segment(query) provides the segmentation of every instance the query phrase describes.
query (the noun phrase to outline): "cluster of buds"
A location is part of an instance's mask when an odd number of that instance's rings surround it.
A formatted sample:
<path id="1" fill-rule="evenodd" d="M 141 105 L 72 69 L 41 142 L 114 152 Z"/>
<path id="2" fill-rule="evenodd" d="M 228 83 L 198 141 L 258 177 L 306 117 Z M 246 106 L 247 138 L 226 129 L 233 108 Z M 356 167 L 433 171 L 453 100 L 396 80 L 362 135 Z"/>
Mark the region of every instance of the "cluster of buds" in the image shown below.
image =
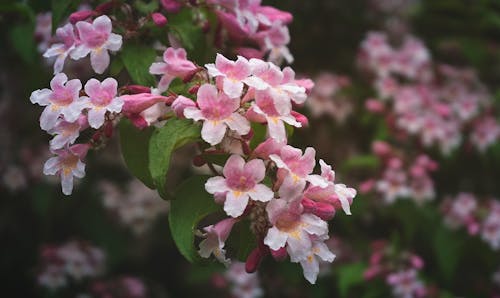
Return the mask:
<path id="1" fill-rule="evenodd" d="M 447 197 L 442 204 L 442 211 L 444 215 L 444 221 L 447 226 L 453 229 L 458 229 L 464 226 L 471 236 L 480 234 L 481 238 L 490 245 L 492 249 L 496 250 L 500 249 L 500 203 L 495 199 L 488 200 L 485 204 L 481 204 L 475 195 L 468 193 L 460 193 L 454 198 Z"/>
<path id="2" fill-rule="evenodd" d="M 360 61 L 367 70 L 375 76 L 374 84 L 378 99 L 369 99 L 366 103 L 367 109 L 375 113 L 383 114 L 391 128 L 403 133 L 402 137 L 409 135 L 416 136 L 423 146 L 430 147 L 437 145 L 444 154 L 448 154 L 461 145 L 466 132 L 470 132 L 469 141 L 481 152 L 500 139 L 500 126 L 493 115 L 491 96 L 472 71 L 465 69 L 457 69 L 447 65 L 435 65 L 436 71 L 432 70 L 433 65 L 429 52 L 421 42 L 413 37 L 407 37 L 400 49 L 394 49 L 389 43 L 385 34 L 376 32 L 368 34 L 361 47 Z"/>
<path id="3" fill-rule="evenodd" d="M 168 203 L 162 200 L 158 200 L 158 195 L 155 191 L 148 188 L 139 181 L 134 179 L 128 183 L 126 190 L 122 190 L 111 182 L 103 181 L 100 186 L 103 194 L 103 203 L 104 207 L 113 213 L 118 219 L 121 224 L 131 229 L 135 235 L 140 235 L 147 231 L 149 227 L 153 224 L 155 219 L 160 215 L 168 212 Z"/>
<path id="4" fill-rule="evenodd" d="M 225 33 L 236 53 L 245 57 L 262 58 L 267 55 L 267 60 L 279 64 L 285 59 L 288 63 L 293 62 L 293 58 L 287 46 L 290 41 L 290 37 L 287 25 L 292 21 L 293 17 L 290 13 L 282 11 L 270 6 L 262 6 L 260 0 L 247 1 L 231 0 L 208 0 L 207 3 L 213 7 L 221 25 L 216 34 L 220 36 Z"/>
<path id="5" fill-rule="evenodd" d="M 83 242 L 72 241 L 61 245 L 47 245 L 42 248 L 40 254 L 40 270 L 38 274 L 38 283 L 43 287 L 54 290 L 64 287 L 70 282 L 82 282 L 83 279 L 96 277 L 103 272 L 105 260 L 105 256 L 100 249 Z"/>
<path id="6" fill-rule="evenodd" d="M 407 252 L 397 252 L 384 241 L 377 241 L 372 244 L 372 252 L 369 263 L 369 266 L 364 273 L 365 280 L 372 280 L 376 278 L 382 278 L 392 289 L 393 296 L 399 298 L 427 297 L 427 289 L 423 283 L 418 277 L 418 273 L 424 266 L 423 260 L 417 255 Z"/>
<path id="7" fill-rule="evenodd" d="M 334 74 L 329 72 L 323 72 L 314 77 L 314 85 L 308 98 L 306 105 L 309 109 L 312 117 L 319 117 L 322 115 L 326 115 L 332 118 L 339 123 L 343 123 L 352 112 L 353 108 L 352 102 L 349 99 L 343 92 L 347 88 L 351 85 L 350 79 L 348 77 Z"/>
<path id="8" fill-rule="evenodd" d="M 363 183 L 360 187 L 363 192 L 374 191 L 380 194 L 386 203 L 392 203 L 397 199 L 413 198 L 418 204 L 435 198 L 434 182 L 429 174 L 438 168 L 437 163 L 424 154 L 412 157 L 406 157 L 403 153 L 395 148 L 391 147 L 388 143 L 380 141 L 375 141 L 372 146 L 372 150 L 382 162 L 382 170 L 379 179 L 371 179 Z"/>

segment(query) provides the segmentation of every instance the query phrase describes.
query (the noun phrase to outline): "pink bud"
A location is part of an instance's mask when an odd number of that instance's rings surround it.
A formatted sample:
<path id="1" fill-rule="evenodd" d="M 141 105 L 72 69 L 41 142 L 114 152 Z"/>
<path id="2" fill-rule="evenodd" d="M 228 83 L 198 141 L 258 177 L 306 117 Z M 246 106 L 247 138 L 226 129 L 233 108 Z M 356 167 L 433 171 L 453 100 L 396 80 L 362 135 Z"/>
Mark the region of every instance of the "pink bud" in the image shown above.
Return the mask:
<path id="1" fill-rule="evenodd" d="M 194 157 L 192 162 L 195 167 L 200 167 L 206 164 L 206 162 L 204 158 L 200 155 L 198 155 Z"/>
<path id="2" fill-rule="evenodd" d="M 272 257 L 277 261 L 284 261 L 288 255 L 285 247 L 283 247 L 276 250 L 270 250 Z"/>
<path id="3" fill-rule="evenodd" d="M 73 13 L 69 16 L 69 20 L 71 24 L 75 24 L 80 21 L 84 21 L 91 17 L 95 14 L 95 12 L 91 10 L 81 10 L 83 11 L 78 11 Z"/>
<path id="4" fill-rule="evenodd" d="M 182 6 L 182 4 L 175 0 L 161 0 L 161 4 L 165 10 L 169 13 L 173 13 L 173 14 L 177 13 L 181 10 Z"/>
<path id="5" fill-rule="evenodd" d="M 259 59 L 263 58 L 264 54 L 264 52 L 260 50 L 252 48 L 246 47 L 239 47 L 235 49 L 236 54 L 244 57 L 248 59 L 255 58 Z"/>
<path id="6" fill-rule="evenodd" d="M 189 88 L 188 92 L 191 94 L 197 94 L 198 90 L 200 87 L 200 85 L 193 85 L 193 86 Z"/>
<path id="7" fill-rule="evenodd" d="M 131 114 L 126 117 L 132 122 L 132 123 L 134 126 L 141 130 L 149 126 L 149 123 L 139 114 Z"/>
<path id="8" fill-rule="evenodd" d="M 375 113 L 382 113 L 384 110 L 384 104 L 378 100 L 376 99 L 368 99 L 365 103 L 365 108 L 369 111 Z"/>
<path id="9" fill-rule="evenodd" d="M 230 38 L 237 41 L 242 41 L 248 36 L 248 32 L 241 26 L 235 15 L 217 10 L 216 9 L 216 13 L 219 20 L 223 27 L 227 32 Z"/>
<path id="10" fill-rule="evenodd" d="M 150 93 L 140 93 L 136 94 L 128 95 L 123 95 L 120 97 L 124 102 L 122 109 L 123 114 L 137 114 L 141 112 L 159 102 L 163 102 L 167 104 L 171 104 L 173 100 L 172 96 L 167 97 L 159 95 L 155 95 Z"/>
<path id="11" fill-rule="evenodd" d="M 291 111 L 291 115 L 300 123 L 301 123 L 302 127 L 304 127 L 308 126 L 308 120 L 306 116 L 300 113 L 295 111 Z"/>
<path id="12" fill-rule="evenodd" d="M 334 217 L 336 208 L 332 205 L 327 203 L 321 202 L 317 202 L 316 205 L 316 209 L 314 213 L 317 216 L 326 221 L 330 220 Z M 337 209 L 341 209 L 340 202 L 339 203 L 339 208 Z"/>
<path id="13" fill-rule="evenodd" d="M 167 18 L 162 14 L 157 12 L 151 14 L 151 17 L 156 26 L 161 27 L 165 26 L 168 22 Z"/>
<path id="14" fill-rule="evenodd" d="M 256 247 L 249 255 L 245 263 L 245 269 L 247 273 L 251 273 L 255 272 L 258 268 L 264 256 L 264 254 L 260 247 Z"/>
<path id="15" fill-rule="evenodd" d="M 391 152 L 391 147 L 387 142 L 381 141 L 374 141 L 372 144 L 372 151 L 377 155 L 381 157 L 383 157 L 389 155 Z"/>
<path id="16" fill-rule="evenodd" d="M 98 14 L 107 14 L 115 5 L 115 0 L 110 1 L 106 2 L 105 2 L 97 6 L 94 11 Z"/>
<path id="17" fill-rule="evenodd" d="M 196 103 L 192 100 L 188 98 L 181 95 L 174 100 L 172 104 L 172 108 L 176 114 L 179 118 L 184 118 L 184 110 L 188 107 L 195 107 Z"/>
<path id="18" fill-rule="evenodd" d="M 124 86 L 122 89 L 129 92 L 130 93 L 134 94 L 143 93 L 150 93 L 151 89 L 148 87 L 140 85 L 126 85 L 128 86 Z"/>

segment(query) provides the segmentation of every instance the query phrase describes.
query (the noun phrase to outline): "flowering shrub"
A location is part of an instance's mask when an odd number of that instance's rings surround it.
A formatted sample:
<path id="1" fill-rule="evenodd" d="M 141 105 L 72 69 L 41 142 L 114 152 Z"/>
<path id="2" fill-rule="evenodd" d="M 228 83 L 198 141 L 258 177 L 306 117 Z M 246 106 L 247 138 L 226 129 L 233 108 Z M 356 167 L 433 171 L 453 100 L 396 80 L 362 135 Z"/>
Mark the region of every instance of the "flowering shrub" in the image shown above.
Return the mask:
<path id="1" fill-rule="evenodd" d="M 37 1 L 29 0 L 0 4 L 2 32 L 0 87 L 0 189 L 2 200 L 0 224 L 4 254 L 0 276 L 9 296 L 87 297 L 500 297 L 499 272 L 500 222 L 498 177 L 500 173 L 499 77 L 498 8 L 492 1 L 481 1 L 472 6 L 456 1 L 409 0 L 357 1 L 136 0 Z"/>

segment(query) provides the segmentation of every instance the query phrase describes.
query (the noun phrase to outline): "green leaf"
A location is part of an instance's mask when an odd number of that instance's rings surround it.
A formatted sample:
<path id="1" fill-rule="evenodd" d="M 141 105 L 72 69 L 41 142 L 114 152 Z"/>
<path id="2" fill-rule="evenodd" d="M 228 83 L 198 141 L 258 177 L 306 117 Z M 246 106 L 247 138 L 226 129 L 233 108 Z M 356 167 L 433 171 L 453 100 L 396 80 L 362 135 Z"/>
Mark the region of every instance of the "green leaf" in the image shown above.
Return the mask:
<path id="1" fill-rule="evenodd" d="M 150 127 L 143 130 L 137 129 L 128 119 L 124 119 L 119 122 L 120 145 L 123 158 L 128 168 L 135 177 L 136 177 L 148 187 L 154 189 L 155 187 L 149 169 L 149 142 L 154 129 Z"/>
<path id="2" fill-rule="evenodd" d="M 203 33 L 200 25 L 196 24 L 196 17 L 194 16 L 195 10 L 185 8 L 175 15 L 169 16 L 169 26 L 171 29 L 177 36 L 188 53 L 188 57 L 192 60 L 199 62 L 197 63 L 203 64 L 209 55 L 213 59 L 214 54 L 210 53 L 206 43 L 205 34 Z"/>
<path id="3" fill-rule="evenodd" d="M 172 236 L 181 254 L 190 262 L 199 262 L 203 259 L 199 255 L 194 244 L 194 233 L 198 225 L 199 221 L 208 215 L 217 211 L 221 208 L 215 203 L 213 198 L 210 194 L 206 192 L 204 185 L 207 179 L 207 176 L 192 176 L 181 184 L 174 194 L 176 199 L 171 202 L 169 214 L 169 223 Z"/>
<path id="4" fill-rule="evenodd" d="M 125 67 L 127 70 L 134 83 L 146 86 L 156 86 L 157 82 L 153 75 L 149 74 L 149 68 L 154 61 L 157 55 L 155 50 L 151 47 L 146 45 L 132 44 L 126 44 L 123 48 L 121 54 L 121 58 Z"/>
<path id="5" fill-rule="evenodd" d="M 443 276 L 447 281 L 451 281 L 455 273 L 460 259 L 463 251 L 462 248 L 464 244 L 464 238 L 459 235 L 456 231 L 452 231 L 441 225 L 437 230 L 434 236 L 433 242 L 434 246 L 434 252 L 437 259 L 437 263 Z"/>
<path id="6" fill-rule="evenodd" d="M 255 247 L 256 249 L 257 245 L 256 237 L 250 229 L 250 220 L 245 219 L 235 224 L 232 230 L 231 235 L 226 243 L 226 248 L 228 248 L 232 251 L 236 252 L 235 254 L 236 258 L 240 261 L 245 262 L 248 256 Z"/>
<path id="7" fill-rule="evenodd" d="M 30 64 L 34 63 L 37 56 L 36 47 L 35 43 L 33 38 L 27 38 L 27 36 L 33 36 L 34 28 L 33 24 L 29 23 L 20 25 L 13 27 L 9 33 L 9 36 L 12 46 L 15 50 L 20 56 L 25 63 Z"/>
<path id="8" fill-rule="evenodd" d="M 138 0 L 134 2 L 134 6 L 138 9 L 137 10 L 146 15 L 155 12 L 157 9 L 158 11 L 159 2 L 157 1 L 152 1 L 148 3 L 143 2 L 145 1 L 140 1 Z"/>
<path id="9" fill-rule="evenodd" d="M 374 169 L 378 167 L 380 162 L 378 158 L 375 155 L 369 154 L 365 155 L 360 155 L 354 156 L 348 159 L 342 164 L 342 168 L 345 170 L 349 170 L 355 168 L 367 168 Z"/>
<path id="10" fill-rule="evenodd" d="M 341 298 L 342 297 L 348 297 L 347 295 L 351 287 L 355 286 L 364 282 L 363 273 L 366 269 L 366 265 L 362 263 L 355 263 L 347 265 L 339 266 L 337 270 L 338 270 L 338 285 Z"/>
<path id="11" fill-rule="evenodd" d="M 152 176 L 153 182 L 162 198 L 166 199 L 169 197 L 165 187 L 166 185 L 166 177 L 169 167 L 172 154 L 176 149 L 188 143 L 198 141 L 200 138 L 200 127 L 192 122 L 191 120 L 183 119 L 171 119 L 166 122 L 165 126 L 154 131 L 149 142 L 149 170 Z"/>
<path id="12" fill-rule="evenodd" d="M 76 9 L 80 2 L 80 0 L 74 0 L 70 1 L 66 0 L 51 0 L 52 8 L 52 32 L 56 32 L 55 31 L 59 26 L 63 18 L 67 17 L 70 11 L 76 10 Z"/>
<path id="13" fill-rule="evenodd" d="M 251 127 L 254 134 L 251 140 L 250 141 L 250 149 L 254 149 L 261 143 L 266 139 L 266 126 L 258 123 L 253 122 L 252 124 L 251 122 Z"/>

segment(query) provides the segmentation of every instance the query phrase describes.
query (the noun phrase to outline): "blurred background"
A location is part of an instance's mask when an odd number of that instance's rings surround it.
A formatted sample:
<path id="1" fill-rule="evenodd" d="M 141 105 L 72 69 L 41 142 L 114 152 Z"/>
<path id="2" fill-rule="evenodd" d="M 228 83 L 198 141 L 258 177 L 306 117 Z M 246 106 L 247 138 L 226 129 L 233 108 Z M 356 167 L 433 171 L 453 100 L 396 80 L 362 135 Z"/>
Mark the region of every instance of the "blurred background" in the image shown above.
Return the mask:
<path id="1" fill-rule="evenodd" d="M 52 67 L 41 56 L 50 44 L 51 30 L 50 1 L 1 2 L 0 12 L 0 292 L 6 297 L 390 297 L 500 297 L 500 207 L 495 203 L 500 196 L 500 152 L 497 111 L 500 98 L 500 2 L 492 0 L 356 0 L 262 1 L 292 14 L 289 48 L 294 57 L 293 68 L 301 76 L 311 77 L 316 83 L 309 103 L 300 111 L 309 116 L 309 127 L 295 131 L 292 143 L 301 148 L 312 146 L 317 149 L 317 155 L 333 165 L 339 178 L 359 191 L 352 207 L 352 217 L 340 213 L 331 221 L 329 246 L 338 257 L 332 264 L 323 266 L 317 285 L 310 285 L 303 279 L 300 265 L 266 259 L 257 274 L 247 276 L 238 262 L 228 269 L 216 262 L 205 266 L 192 266 L 178 252 L 169 234 L 167 202 L 130 175 L 123 162 L 117 137 L 111 138 L 105 146 L 87 157 L 86 178 L 78 181 L 71 197 L 62 196 L 58 179 L 42 174 L 43 163 L 51 156 L 47 144 L 51 137 L 39 129 L 40 107 L 30 104 L 31 91 L 46 87 L 52 77 Z M 401 114 L 394 102 L 385 98 L 392 83 L 412 94 L 438 92 L 447 104 L 460 97 L 478 107 L 473 117 L 463 117 L 454 132 L 435 141 L 425 128 L 416 135 L 398 119 L 409 115 Z M 414 75 L 407 69 L 395 71 L 391 82 L 381 81 L 383 62 L 372 63 L 381 43 L 392 47 L 391 53 L 408 50 L 411 62 L 421 55 L 424 69 Z M 176 154 L 169 183 L 175 185 L 193 171 L 191 147 Z M 70 70 L 81 74 L 90 73 L 87 65 L 71 61 Z M 406 286 L 421 289 L 408 296 L 398 295 Z M 411 190 L 402 191 L 403 179 L 411 180 Z M 401 171 L 408 171 L 407 178 L 401 178 Z M 481 124 L 483 119 L 493 119 L 487 124 Z"/>

